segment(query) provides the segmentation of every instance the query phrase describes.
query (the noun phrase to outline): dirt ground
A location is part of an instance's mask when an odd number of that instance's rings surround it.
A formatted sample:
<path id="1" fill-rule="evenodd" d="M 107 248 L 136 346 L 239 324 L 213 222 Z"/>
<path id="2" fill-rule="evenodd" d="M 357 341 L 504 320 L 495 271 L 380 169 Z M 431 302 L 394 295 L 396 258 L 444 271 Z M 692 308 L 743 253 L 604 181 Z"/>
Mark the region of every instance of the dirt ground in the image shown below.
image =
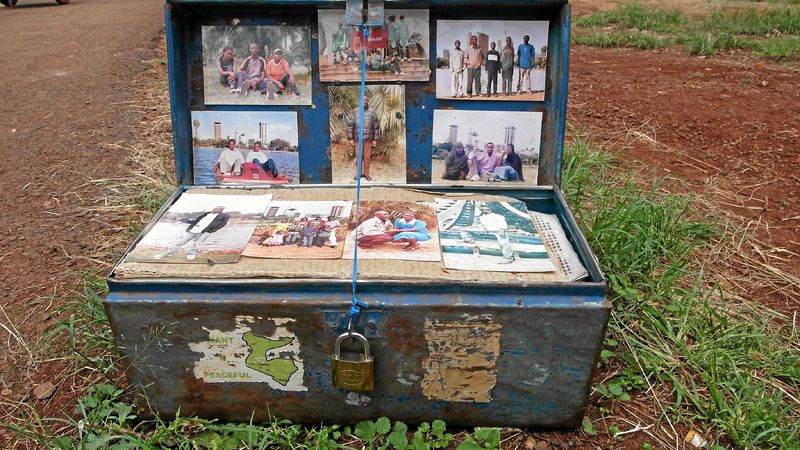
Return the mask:
<path id="1" fill-rule="evenodd" d="M 125 232 L 126 224 L 109 223 L 97 207 L 103 202 L 103 191 L 93 180 L 128 174 L 131 162 L 123 146 L 136 138 L 133 125 L 146 113 L 136 108 L 131 84 L 153 56 L 163 22 L 162 0 L 74 0 L 67 6 L 24 1 L 14 10 L 0 8 L 3 60 L 14 62 L 0 66 L 0 76 L 7 81 L 0 89 L 0 108 L 5 114 L 5 124 L 0 127 L 0 191 L 4 192 L 0 220 L 0 322 L 4 349 L 19 348 L 14 342 L 35 343 L 42 329 L 52 324 L 52 314 L 59 305 L 51 299 L 71 289 L 79 280 L 80 271 L 105 271 L 111 261 L 103 235 Z M 632 165 L 653 168 L 660 174 L 688 180 L 691 188 L 719 199 L 719 205 L 760 225 L 759 238 L 769 245 L 766 258 L 796 275 L 800 250 L 800 100 L 800 72 L 771 61 L 754 61 L 745 56 L 691 57 L 671 51 L 614 50 L 573 47 L 569 107 L 569 123 L 598 143 L 624 144 Z M 30 388 L 53 375 L 46 364 L 33 374 L 20 373 L 9 351 L 0 353 L 0 390 L 15 401 L 30 399 Z M 542 434 L 544 441 L 573 448 L 599 448 L 603 442 L 574 432 Z M 785 294 L 769 291 L 762 298 L 771 306 L 792 311 L 799 306 Z M 71 410 L 75 400 L 58 394 L 50 401 L 31 401 L 37 408 L 54 412 L 54 401 Z M 579 2 L 574 9 L 582 13 L 606 7 L 613 2 Z M 630 410 L 616 413 L 633 419 L 653 412 Z M 636 449 L 636 439 L 627 439 L 623 447 Z M 508 441 L 526 447 L 523 436 Z M 747 269 L 730 268 L 733 277 Z M 590 416 L 597 419 L 596 406 L 590 406 Z M 634 402 L 622 408 L 638 408 Z"/>
<path id="2" fill-rule="evenodd" d="M 87 270 L 105 270 L 108 262 L 102 242 L 96 239 L 99 232 L 119 225 L 105 223 L 104 218 L 90 209 L 104 198 L 99 187 L 91 181 L 126 174 L 129 158 L 113 144 L 126 144 L 134 139 L 133 122 L 139 120 L 138 111 L 133 107 L 129 79 L 143 67 L 143 61 L 152 57 L 155 39 L 163 27 L 162 0 L 76 0 L 64 7 L 52 2 L 30 2 L 22 0 L 16 9 L 0 8 L 0 27 L 3 36 L 1 78 L 7 80 L 0 89 L 4 123 L 0 128 L 0 139 L 3 156 L 0 160 L 0 189 L 3 193 L 0 225 L 0 305 L 6 315 L 0 321 L 17 329 L 27 342 L 34 342 L 37 332 L 49 324 L 55 305 L 40 297 L 61 294 L 76 284 L 78 271 Z"/>
<path id="3" fill-rule="evenodd" d="M 708 195 L 720 209 L 751 219 L 755 235 L 766 247 L 754 247 L 753 241 L 744 242 L 741 250 L 758 253 L 766 262 L 796 275 L 800 272 L 797 262 L 800 257 L 800 124 L 800 96 L 796 87 L 800 79 L 800 71 L 783 67 L 774 61 L 758 61 L 743 57 L 700 58 L 680 55 L 670 51 L 640 51 L 573 47 L 572 56 L 568 121 L 578 129 L 587 133 L 593 142 L 624 149 L 624 153 L 632 157 L 633 167 L 654 168 L 657 175 L 688 181 L 693 190 Z M 796 299 L 798 285 L 781 292 L 750 292 L 754 297 L 780 310 L 793 311 L 799 306 L 787 293 L 793 292 Z M 742 276 L 747 269 L 731 267 L 731 277 Z"/>

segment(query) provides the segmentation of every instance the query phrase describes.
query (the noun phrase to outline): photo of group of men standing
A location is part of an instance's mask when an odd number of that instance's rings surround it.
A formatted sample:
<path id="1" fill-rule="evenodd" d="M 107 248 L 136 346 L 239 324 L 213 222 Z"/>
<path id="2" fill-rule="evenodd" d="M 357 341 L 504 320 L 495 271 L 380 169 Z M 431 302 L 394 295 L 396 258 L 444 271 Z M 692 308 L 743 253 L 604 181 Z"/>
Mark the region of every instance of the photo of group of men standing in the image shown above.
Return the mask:
<path id="1" fill-rule="evenodd" d="M 547 57 L 547 22 L 486 21 L 482 22 L 460 21 L 437 21 L 437 98 L 480 99 L 540 101 L 544 99 L 544 79 Z M 522 40 L 520 44 L 514 45 L 515 36 Z"/>
<path id="2" fill-rule="evenodd" d="M 531 71 L 534 66 L 535 49 L 529 42 L 530 38 L 527 34 L 523 38 L 524 43 L 516 49 L 516 57 L 511 37 L 506 37 L 506 43 L 501 53 L 497 51 L 495 42 L 490 42 L 490 49 L 486 52 L 478 44 L 478 37 L 473 35 L 469 47 L 465 50 L 461 50 L 461 41 L 454 41 L 454 48 L 450 54 L 450 69 L 452 74 L 452 97 L 472 97 L 474 92 L 476 96 L 481 96 L 481 71 L 485 70 L 487 77 L 487 85 L 484 97 L 498 96 L 498 75 L 502 74 L 502 94 L 508 96 L 514 93 L 512 81 L 515 63 L 519 70 L 519 75 L 516 87 L 516 95 L 523 95 L 523 79 L 527 93 L 532 95 L 531 86 Z M 466 94 L 464 90 L 464 76 L 466 72 Z"/>

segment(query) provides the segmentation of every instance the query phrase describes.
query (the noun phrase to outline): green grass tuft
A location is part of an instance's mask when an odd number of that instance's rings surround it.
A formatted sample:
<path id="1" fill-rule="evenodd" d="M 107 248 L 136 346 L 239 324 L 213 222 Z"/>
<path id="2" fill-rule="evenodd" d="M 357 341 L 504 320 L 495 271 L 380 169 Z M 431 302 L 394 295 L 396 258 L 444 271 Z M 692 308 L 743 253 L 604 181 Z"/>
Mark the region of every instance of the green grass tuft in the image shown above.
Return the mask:
<path id="1" fill-rule="evenodd" d="M 654 49 L 679 44 L 691 55 L 713 56 L 721 50 L 735 49 L 753 51 L 762 56 L 773 58 L 785 58 L 800 55 L 800 7 L 788 5 L 761 9 L 719 9 L 701 17 L 685 16 L 677 10 L 643 5 L 634 2 L 624 4 L 613 10 L 577 17 L 573 21 L 577 30 L 573 38 L 574 44 L 602 47 L 626 47 L 644 49 Z"/>
<path id="2" fill-rule="evenodd" d="M 729 439 L 738 448 L 790 448 L 800 439 L 800 410 L 795 402 L 800 388 L 800 337 L 786 318 L 763 308 L 755 308 L 726 297 L 719 288 L 704 281 L 702 264 L 695 259 L 696 252 L 718 239 L 718 229 L 709 218 L 699 216 L 691 196 L 669 193 L 661 181 L 635 182 L 634 174 L 620 170 L 613 155 L 588 145 L 584 139 L 577 138 L 565 151 L 563 188 L 609 280 L 613 310 L 603 360 L 623 367 L 616 377 L 596 387 L 598 393 L 611 400 L 625 400 L 638 382 L 631 370 L 640 373 L 651 383 L 669 390 L 655 393 L 676 398 L 667 410 L 672 417 L 706 424 L 714 434 Z M 794 399 L 787 398 L 784 391 L 793 393 Z"/>
<path id="3" fill-rule="evenodd" d="M 83 288 L 70 295 L 58 309 L 55 315 L 59 318 L 54 326 L 47 329 L 44 336 L 47 341 L 65 342 L 67 346 L 66 350 L 85 364 L 93 368 L 113 382 L 118 381 L 113 378 L 117 369 L 115 344 L 113 335 L 102 302 L 109 291 L 105 279 L 97 275 L 83 274 Z"/>
<path id="4" fill-rule="evenodd" d="M 584 27 L 616 24 L 621 28 L 632 28 L 657 32 L 677 32 L 687 21 L 686 17 L 677 9 L 669 9 L 656 7 L 644 6 L 637 2 L 630 2 L 622 5 L 616 9 L 592 14 L 587 16 L 581 16 L 574 19 L 575 26 Z"/>
<path id="5" fill-rule="evenodd" d="M 754 9 L 743 10 L 731 9 L 721 9 L 713 12 L 702 20 L 700 26 L 705 30 L 713 32 L 722 32 L 732 34 L 740 34 L 762 36 L 778 33 L 794 35 L 800 34 L 800 8 L 789 7 L 758 10 Z"/>
<path id="6" fill-rule="evenodd" d="M 728 49 L 739 49 L 750 50 L 758 48 L 758 44 L 751 39 L 746 37 L 724 33 L 696 32 L 679 39 L 679 42 L 684 45 L 688 53 L 693 55 L 714 56 L 719 50 Z"/>
<path id="7" fill-rule="evenodd" d="M 672 39 L 668 37 L 664 37 L 656 35 L 639 32 L 609 32 L 602 31 L 586 34 L 577 34 L 573 36 L 573 42 L 578 45 L 583 45 L 599 47 L 606 47 L 619 48 L 628 47 L 640 49 L 659 49 L 669 47 L 672 43 Z"/>
<path id="8" fill-rule="evenodd" d="M 780 38 L 769 39 L 758 43 L 756 47 L 760 55 L 771 58 L 787 58 L 796 55 L 800 55 L 800 37 L 778 37 Z"/>

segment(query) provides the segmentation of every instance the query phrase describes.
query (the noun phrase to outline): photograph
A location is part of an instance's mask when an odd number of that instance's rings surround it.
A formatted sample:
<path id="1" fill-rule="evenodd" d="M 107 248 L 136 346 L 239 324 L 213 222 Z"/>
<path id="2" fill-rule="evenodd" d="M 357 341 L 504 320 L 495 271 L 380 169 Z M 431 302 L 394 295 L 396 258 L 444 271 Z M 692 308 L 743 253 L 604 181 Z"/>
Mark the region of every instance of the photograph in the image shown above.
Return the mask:
<path id="1" fill-rule="evenodd" d="M 208 105 L 310 105 L 312 100 L 311 63 L 311 40 L 310 27 L 276 26 L 206 26 L 202 27 L 204 103 Z"/>
<path id="2" fill-rule="evenodd" d="M 392 183 L 406 183 L 406 128 L 404 87 L 396 85 L 370 85 L 366 88 L 361 169 L 361 182 Z M 357 179 L 357 150 L 360 128 L 359 106 L 360 86 L 331 86 L 329 92 L 331 147 L 330 152 L 333 183 L 355 183 Z"/>
<path id="3" fill-rule="evenodd" d="M 263 185 L 296 184 L 300 181 L 297 112 L 236 112 L 192 111 L 194 185 Z"/>
<path id="4" fill-rule="evenodd" d="M 360 201 L 359 215 L 349 225 L 344 250 L 344 258 L 353 259 L 356 239 L 358 243 L 358 259 L 411 260 L 416 261 L 441 261 L 437 228 L 437 219 L 432 202 Z"/>
<path id="5" fill-rule="evenodd" d="M 385 9 L 384 14 L 384 23 L 382 27 L 371 27 L 367 38 L 366 81 L 428 81 L 431 73 L 430 64 L 429 11 L 424 9 Z M 322 82 L 356 82 L 361 80 L 361 61 L 363 54 L 362 33 L 358 26 L 347 26 L 345 19 L 345 10 L 324 9 L 318 11 L 319 31 L 319 60 L 320 78 Z"/>
<path id="6" fill-rule="evenodd" d="M 271 200 L 272 194 L 195 193 L 190 190 L 183 193 L 162 217 L 153 226 L 125 259 L 130 262 L 198 263 L 232 263 L 238 261 L 249 240 Z"/>
<path id="7" fill-rule="evenodd" d="M 352 210 L 352 201 L 272 201 L 263 218 L 256 228 L 243 254 L 249 257 L 295 259 L 341 259 L 343 245 Z"/>
<path id="8" fill-rule="evenodd" d="M 365 18 L 363 12 L 364 4 L 360 1 L 347 1 L 345 7 L 346 7 L 344 23 L 348 25 L 356 25 L 379 26 L 383 24 L 384 12 L 384 0 L 367 0 L 367 14 Z"/>
<path id="9" fill-rule="evenodd" d="M 438 20 L 437 24 L 436 49 L 436 97 L 442 99 L 520 101 L 543 101 L 545 97 L 545 87 L 549 21 L 457 20 Z"/>
<path id="10" fill-rule="evenodd" d="M 435 110 L 434 115 L 432 137 L 432 155 L 431 180 L 433 184 L 503 184 L 514 185 L 523 184 L 531 186 L 537 185 L 539 164 L 542 120 L 541 112 L 480 111 Z"/>
<path id="11" fill-rule="evenodd" d="M 555 269 L 540 235 L 536 230 L 523 202 L 471 201 L 436 198 L 435 206 L 438 219 L 442 256 L 445 268 L 461 270 L 475 270 L 499 272 L 551 272 Z"/>

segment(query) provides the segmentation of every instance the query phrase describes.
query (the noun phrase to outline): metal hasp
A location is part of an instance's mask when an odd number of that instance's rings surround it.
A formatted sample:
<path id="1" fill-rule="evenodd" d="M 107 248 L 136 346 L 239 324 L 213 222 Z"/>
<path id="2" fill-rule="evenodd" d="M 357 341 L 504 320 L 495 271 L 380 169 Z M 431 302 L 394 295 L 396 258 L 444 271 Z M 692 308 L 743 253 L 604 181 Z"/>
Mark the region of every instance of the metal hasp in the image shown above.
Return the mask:
<path id="1" fill-rule="evenodd" d="M 346 389 L 350 391 L 372 391 L 374 388 L 374 360 L 371 354 L 369 342 L 362 334 L 352 332 L 342 334 L 336 339 L 332 365 L 332 376 L 335 387 Z M 363 347 L 363 352 L 348 352 L 343 355 L 341 349 L 342 342 L 348 339 L 358 341 Z"/>

